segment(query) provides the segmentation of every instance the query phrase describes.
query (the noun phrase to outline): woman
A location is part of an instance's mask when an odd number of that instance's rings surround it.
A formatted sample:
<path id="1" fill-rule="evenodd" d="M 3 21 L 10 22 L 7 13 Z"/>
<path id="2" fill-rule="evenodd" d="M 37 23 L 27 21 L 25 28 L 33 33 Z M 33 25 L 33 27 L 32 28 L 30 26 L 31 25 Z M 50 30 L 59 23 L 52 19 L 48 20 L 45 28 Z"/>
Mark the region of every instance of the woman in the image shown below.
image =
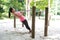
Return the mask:
<path id="1" fill-rule="evenodd" d="M 9 19 L 10 17 L 10 12 L 15 16 L 19 18 L 20 20 L 25 26 L 29 31 L 30 33 L 31 31 L 31 30 L 26 19 L 25 18 L 22 14 L 23 13 L 19 11 L 15 11 L 15 9 L 13 8 L 9 8 Z"/>

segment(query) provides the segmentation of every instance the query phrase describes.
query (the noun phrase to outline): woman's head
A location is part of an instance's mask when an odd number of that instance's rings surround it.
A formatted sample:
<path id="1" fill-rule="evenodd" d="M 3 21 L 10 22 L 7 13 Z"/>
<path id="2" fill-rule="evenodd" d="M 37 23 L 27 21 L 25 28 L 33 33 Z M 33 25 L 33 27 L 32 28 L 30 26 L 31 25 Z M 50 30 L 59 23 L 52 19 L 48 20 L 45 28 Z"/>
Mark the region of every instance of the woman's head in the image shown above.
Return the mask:
<path id="1" fill-rule="evenodd" d="M 9 19 L 11 15 L 10 13 L 14 13 L 15 11 L 15 9 L 11 7 L 9 9 Z"/>
<path id="2" fill-rule="evenodd" d="M 10 6 L 9 11 L 13 13 L 14 11 L 15 13 L 15 9 L 11 7 Z"/>

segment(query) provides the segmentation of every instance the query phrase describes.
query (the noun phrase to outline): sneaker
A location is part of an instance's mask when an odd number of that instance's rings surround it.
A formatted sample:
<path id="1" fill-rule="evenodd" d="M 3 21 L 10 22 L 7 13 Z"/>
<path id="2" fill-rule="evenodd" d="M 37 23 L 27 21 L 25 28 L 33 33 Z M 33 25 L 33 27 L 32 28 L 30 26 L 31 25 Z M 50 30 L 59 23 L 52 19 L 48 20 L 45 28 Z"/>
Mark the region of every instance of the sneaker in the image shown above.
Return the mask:
<path id="1" fill-rule="evenodd" d="M 29 34 L 30 33 L 33 31 L 29 30 Z"/>

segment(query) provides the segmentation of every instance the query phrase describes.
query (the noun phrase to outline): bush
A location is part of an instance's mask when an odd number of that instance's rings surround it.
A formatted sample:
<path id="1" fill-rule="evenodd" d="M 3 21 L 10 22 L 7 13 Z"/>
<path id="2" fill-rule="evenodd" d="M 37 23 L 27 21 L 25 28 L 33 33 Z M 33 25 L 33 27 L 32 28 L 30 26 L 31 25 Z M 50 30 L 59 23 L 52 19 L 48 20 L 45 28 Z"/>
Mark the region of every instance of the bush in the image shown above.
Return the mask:
<path id="1" fill-rule="evenodd" d="M 0 19 L 2 16 L 2 12 L 3 14 L 4 10 L 0 5 Z"/>
<path id="2" fill-rule="evenodd" d="M 60 12 L 57 12 L 57 15 L 60 15 Z"/>

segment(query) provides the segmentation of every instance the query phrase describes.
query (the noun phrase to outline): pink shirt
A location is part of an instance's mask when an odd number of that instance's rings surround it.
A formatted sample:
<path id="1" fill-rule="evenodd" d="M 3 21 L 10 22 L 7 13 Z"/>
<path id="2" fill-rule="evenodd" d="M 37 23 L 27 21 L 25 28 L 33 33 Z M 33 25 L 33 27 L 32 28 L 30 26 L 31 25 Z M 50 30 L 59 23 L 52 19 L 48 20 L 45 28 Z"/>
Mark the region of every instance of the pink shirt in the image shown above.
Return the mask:
<path id="1" fill-rule="evenodd" d="M 21 16 L 19 17 L 20 21 L 24 21 L 25 19 L 25 18 L 19 10 L 18 12 L 15 13 Z"/>

